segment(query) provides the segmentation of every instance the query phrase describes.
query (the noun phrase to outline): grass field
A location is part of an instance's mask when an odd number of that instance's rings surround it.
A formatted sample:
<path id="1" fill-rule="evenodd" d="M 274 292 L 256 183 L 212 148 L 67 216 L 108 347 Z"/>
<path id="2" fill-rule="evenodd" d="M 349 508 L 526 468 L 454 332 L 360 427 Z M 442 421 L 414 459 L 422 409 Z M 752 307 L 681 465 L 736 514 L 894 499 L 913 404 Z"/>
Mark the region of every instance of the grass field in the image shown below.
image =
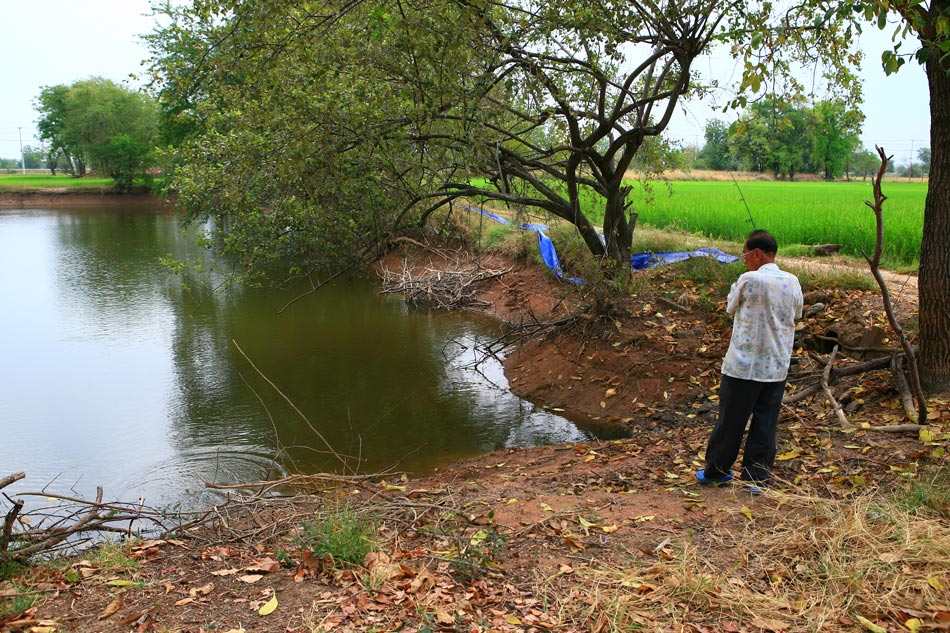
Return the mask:
<path id="1" fill-rule="evenodd" d="M 81 190 L 88 189 L 98 189 L 114 186 L 113 178 L 74 178 L 69 175 L 58 175 L 54 176 L 47 174 L 43 175 L 14 173 L 12 174 L 0 174 L 0 191 L 18 191 L 34 189 L 55 188 L 64 188 Z"/>
<path id="2" fill-rule="evenodd" d="M 664 184 L 656 184 L 649 193 L 638 185 L 633 194 L 634 208 L 639 213 L 638 221 L 649 225 L 739 242 L 752 230 L 750 214 L 756 228 L 767 229 L 775 235 L 781 246 L 841 243 L 843 254 L 861 258 L 861 250 L 873 251 L 875 236 L 874 212 L 863 202 L 874 197 L 870 184 L 859 182 L 742 182 L 705 182 L 672 182 L 670 192 Z M 918 267 L 924 205 L 927 189 L 926 183 L 884 183 L 883 192 L 888 198 L 884 204 L 884 245 L 883 262 L 886 267 L 905 269 Z"/>

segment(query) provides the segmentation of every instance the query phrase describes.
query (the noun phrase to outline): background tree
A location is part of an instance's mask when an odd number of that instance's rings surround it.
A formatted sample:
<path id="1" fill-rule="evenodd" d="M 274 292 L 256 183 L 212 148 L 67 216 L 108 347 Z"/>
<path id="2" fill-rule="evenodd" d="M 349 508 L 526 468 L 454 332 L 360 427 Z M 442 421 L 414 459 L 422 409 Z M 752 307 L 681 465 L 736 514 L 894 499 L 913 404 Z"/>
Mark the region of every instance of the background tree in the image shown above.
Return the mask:
<path id="1" fill-rule="evenodd" d="M 25 145 L 22 152 L 23 156 L 24 165 L 26 169 L 42 169 L 44 166 L 45 153 L 41 147 L 34 147 L 29 145 Z"/>
<path id="2" fill-rule="evenodd" d="M 80 148 L 92 166 L 115 179 L 117 186 L 124 189 L 130 188 L 135 178 L 145 175 L 157 137 L 157 109 L 151 99 L 141 93 L 127 89 L 109 80 L 98 78 L 75 82 L 67 93 L 64 135 L 73 141 L 73 145 Z"/>
<path id="3" fill-rule="evenodd" d="M 841 100 L 819 101 L 811 110 L 809 130 L 812 142 L 811 160 L 815 166 L 820 169 L 826 180 L 833 180 L 843 175 L 849 158 L 856 147 L 860 146 L 859 132 L 863 116 L 857 110 L 849 110 L 846 103 Z"/>
<path id="4" fill-rule="evenodd" d="M 63 153 L 75 174 L 83 175 L 88 164 L 114 178 L 119 188 L 128 189 L 135 178 L 145 175 L 148 168 L 153 162 L 152 155 L 157 137 L 158 112 L 153 101 L 144 94 L 124 88 L 107 79 L 94 78 L 73 83 L 69 86 L 44 87 L 36 104 L 41 116 L 38 125 L 42 139 L 48 142 L 53 149 Z"/>
<path id="5" fill-rule="evenodd" d="M 875 173 L 881 164 L 879 158 L 875 153 L 863 148 L 858 148 L 853 151 L 849 159 L 849 174 L 861 175 L 862 180 L 867 180 L 868 176 Z"/>
<path id="6" fill-rule="evenodd" d="M 66 166 L 67 162 L 65 154 L 61 148 L 53 148 L 47 144 L 45 148 L 46 156 L 46 167 L 50 170 L 51 174 L 55 176 L 61 164 Z"/>
<path id="7" fill-rule="evenodd" d="M 43 88 L 33 105 L 40 115 L 37 126 L 41 140 L 49 144 L 51 153 L 61 152 L 70 172 L 77 177 L 83 176 L 85 172 L 85 158 L 78 147 L 74 148 L 66 130 L 67 108 L 67 95 L 70 88 L 64 84 Z"/>
<path id="8" fill-rule="evenodd" d="M 731 151 L 742 163 L 746 170 L 762 172 L 769 171 L 776 177 L 787 176 L 790 180 L 805 167 L 806 154 L 811 144 L 805 111 L 782 99 L 765 99 L 750 106 L 738 122 L 730 127 L 729 138 Z"/>
<path id="9" fill-rule="evenodd" d="M 712 119 L 706 123 L 704 131 L 705 144 L 699 154 L 703 168 L 714 170 L 728 170 L 737 168 L 736 162 L 730 154 L 729 139 L 729 127 L 719 119 Z"/>
<path id="10" fill-rule="evenodd" d="M 917 156 L 924 174 L 928 174 L 930 170 L 931 154 L 930 148 L 925 147 L 918 150 Z"/>

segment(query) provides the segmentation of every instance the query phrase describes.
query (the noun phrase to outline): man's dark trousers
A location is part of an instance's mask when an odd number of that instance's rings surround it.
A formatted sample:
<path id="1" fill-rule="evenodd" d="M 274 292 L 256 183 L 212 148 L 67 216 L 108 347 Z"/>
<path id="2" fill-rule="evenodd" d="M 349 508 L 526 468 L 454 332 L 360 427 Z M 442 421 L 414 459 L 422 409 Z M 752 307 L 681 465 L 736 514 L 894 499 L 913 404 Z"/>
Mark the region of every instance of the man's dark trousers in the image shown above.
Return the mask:
<path id="1" fill-rule="evenodd" d="M 776 452 L 777 424 L 786 381 L 774 382 L 763 382 L 740 379 L 723 375 L 719 391 L 719 418 L 709 440 L 706 453 L 705 476 L 711 478 L 722 477 L 728 472 L 737 459 L 747 423 L 749 427 L 743 455 L 741 479 L 749 481 L 766 482 L 771 478 Z"/>

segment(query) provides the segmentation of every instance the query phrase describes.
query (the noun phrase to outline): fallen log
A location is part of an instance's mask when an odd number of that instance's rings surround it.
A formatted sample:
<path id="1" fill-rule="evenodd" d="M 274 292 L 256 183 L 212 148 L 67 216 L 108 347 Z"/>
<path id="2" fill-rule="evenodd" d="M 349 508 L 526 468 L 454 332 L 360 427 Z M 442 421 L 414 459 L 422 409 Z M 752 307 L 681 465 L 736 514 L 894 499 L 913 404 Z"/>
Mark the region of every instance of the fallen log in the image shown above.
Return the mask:
<path id="1" fill-rule="evenodd" d="M 821 244 L 819 245 L 812 245 L 808 247 L 810 255 L 825 256 L 840 252 L 842 244 Z"/>

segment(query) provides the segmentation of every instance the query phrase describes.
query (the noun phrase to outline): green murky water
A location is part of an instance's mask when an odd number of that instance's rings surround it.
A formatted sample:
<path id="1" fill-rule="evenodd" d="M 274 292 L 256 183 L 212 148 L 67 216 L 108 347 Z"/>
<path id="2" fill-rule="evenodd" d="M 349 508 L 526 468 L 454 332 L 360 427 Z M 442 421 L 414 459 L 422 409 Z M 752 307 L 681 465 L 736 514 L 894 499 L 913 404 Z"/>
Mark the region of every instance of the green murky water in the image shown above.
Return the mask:
<path id="1" fill-rule="evenodd" d="M 273 478 L 284 472 L 378 472 L 390 468 L 419 474 L 447 462 L 501 448 L 587 440 L 591 436 L 568 421 L 511 395 L 498 362 L 480 357 L 476 346 L 496 334 L 494 325 L 461 315 L 408 310 L 398 299 L 378 294 L 371 280 L 337 283 L 277 314 L 293 295 L 246 289 L 216 292 L 169 274 L 158 260 L 167 253 L 182 258 L 199 253 L 170 213 L 150 208 L 0 210 L 0 475 L 25 470 L 29 476 L 6 491 L 41 489 L 90 497 L 101 484 L 108 499 L 133 500 L 143 495 L 149 505 L 201 503 L 211 498 L 198 477 L 225 483 Z"/>

